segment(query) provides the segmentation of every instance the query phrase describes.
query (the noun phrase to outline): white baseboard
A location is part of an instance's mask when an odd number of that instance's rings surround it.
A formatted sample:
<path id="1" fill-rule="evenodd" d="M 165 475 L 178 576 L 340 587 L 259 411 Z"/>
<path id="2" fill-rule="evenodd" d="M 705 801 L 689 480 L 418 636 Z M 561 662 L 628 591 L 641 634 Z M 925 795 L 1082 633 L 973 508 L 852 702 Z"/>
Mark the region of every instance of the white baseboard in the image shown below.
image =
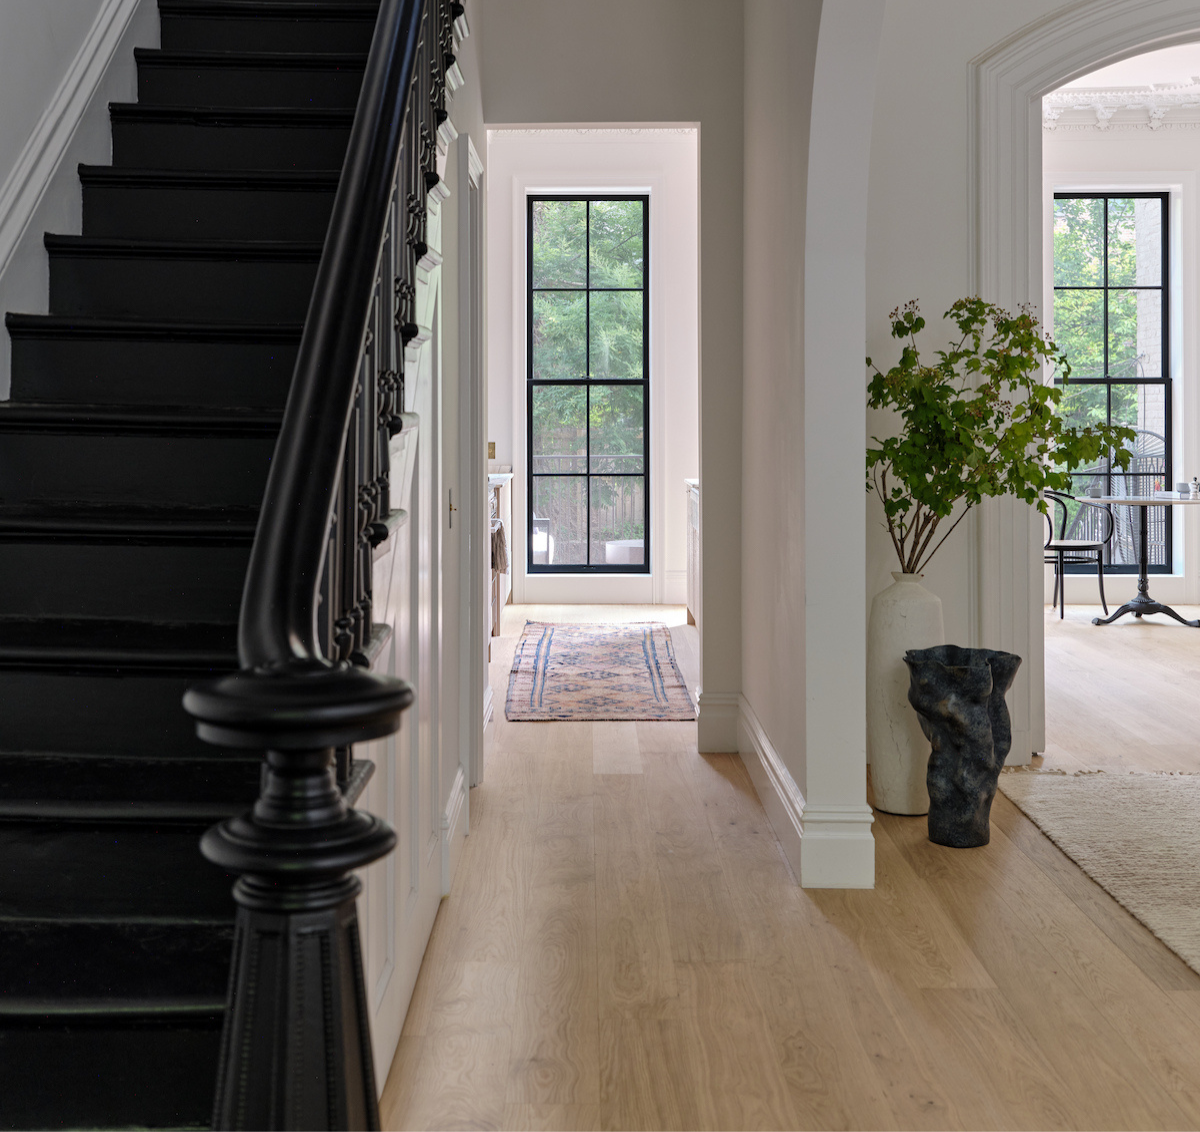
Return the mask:
<path id="1" fill-rule="evenodd" d="M 457 771 L 447 804 L 442 816 L 441 826 L 442 874 L 442 895 L 448 895 L 459 861 L 465 838 L 468 813 L 468 799 L 466 779 L 461 764 Z"/>
<path id="2" fill-rule="evenodd" d="M 805 888 L 866 889 L 873 888 L 875 883 L 875 846 L 870 827 L 874 820 L 871 808 L 864 802 L 857 806 L 831 806 L 807 805 L 804 812 L 800 875 L 801 886 Z"/>
<path id="3" fill-rule="evenodd" d="M 804 799 L 796 783 L 767 736 L 756 714 L 743 696 L 739 698 L 739 752 L 795 877 L 800 878 L 802 850 Z"/>
<path id="4" fill-rule="evenodd" d="M 28 313 L 45 313 L 48 293 L 48 261 L 43 243 L 43 230 L 69 234 L 81 231 L 81 192 L 76 167 L 80 163 L 106 164 L 111 161 L 111 129 L 107 103 L 136 99 L 136 68 L 132 47 L 158 47 L 158 10 L 153 0 L 103 0 L 93 24 L 0 190 L 0 309 Z M 6 334 L 0 350 L 0 399 L 9 397 L 11 350 Z"/>
<path id="5" fill-rule="evenodd" d="M 492 723 L 494 716 L 494 693 L 490 683 L 485 685 L 484 694 L 483 725 L 485 729 Z"/>
<path id="6" fill-rule="evenodd" d="M 663 589 L 662 604 L 675 605 L 685 605 L 687 598 L 687 570 L 665 570 L 663 578 Z"/>
<path id="7" fill-rule="evenodd" d="M 699 751 L 703 753 L 734 753 L 738 751 L 738 735 L 739 695 L 735 693 L 713 693 L 701 691 L 698 697 L 697 737 Z"/>
<path id="8" fill-rule="evenodd" d="M 871 829 L 873 814 L 865 799 L 860 805 L 836 806 L 807 803 L 762 726 L 754 710 L 744 697 L 739 697 L 738 735 L 740 752 L 779 842 L 802 888 L 873 888 L 875 847 Z"/>

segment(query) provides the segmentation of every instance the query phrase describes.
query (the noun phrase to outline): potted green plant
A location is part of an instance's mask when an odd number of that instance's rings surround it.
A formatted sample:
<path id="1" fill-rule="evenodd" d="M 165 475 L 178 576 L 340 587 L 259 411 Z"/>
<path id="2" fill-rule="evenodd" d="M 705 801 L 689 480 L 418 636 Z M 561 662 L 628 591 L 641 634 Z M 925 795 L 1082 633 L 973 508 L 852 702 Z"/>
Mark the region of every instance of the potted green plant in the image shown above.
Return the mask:
<path id="1" fill-rule="evenodd" d="M 868 406 L 896 412 L 902 425 L 897 435 L 873 440 L 866 450 L 867 490 L 878 496 L 899 566 L 894 583 L 874 598 L 868 633 L 867 742 L 877 807 L 888 812 L 922 814 L 929 810 L 924 778 L 929 747 L 907 702 L 908 674 L 903 661 L 905 651 L 944 644 L 940 600 L 918 583 L 923 569 L 968 513 L 986 497 L 1012 495 L 1045 511 L 1044 490 L 1070 491 L 1072 470 L 1107 455 L 1114 465 L 1124 469 L 1132 456 L 1126 446 L 1135 436 L 1133 429 L 1099 423 L 1077 428 L 1055 413 L 1064 387 L 1041 380 L 1044 368 L 1066 381 L 1071 367 L 1025 306 L 1014 315 L 975 296 L 956 301 L 944 316 L 958 332 L 949 347 L 923 359 L 916 339 L 926 325 L 915 300 L 891 312 L 891 337 L 903 343 L 899 361 L 884 372 L 869 359 Z"/>

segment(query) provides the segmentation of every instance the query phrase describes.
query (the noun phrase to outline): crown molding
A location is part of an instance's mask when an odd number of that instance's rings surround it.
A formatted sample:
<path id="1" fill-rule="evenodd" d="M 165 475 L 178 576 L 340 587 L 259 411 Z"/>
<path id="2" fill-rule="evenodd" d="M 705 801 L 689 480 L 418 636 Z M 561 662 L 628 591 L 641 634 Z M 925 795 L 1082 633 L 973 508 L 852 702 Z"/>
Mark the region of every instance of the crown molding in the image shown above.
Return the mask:
<path id="1" fill-rule="evenodd" d="M 1113 128 L 1159 130 L 1166 126 L 1200 126 L 1200 81 L 1186 84 L 1116 88 L 1072 88 L 1053 91 L 1042 98 L 1042 122 L 1044 132 L 1062 129 L 1107 131 Z"/>

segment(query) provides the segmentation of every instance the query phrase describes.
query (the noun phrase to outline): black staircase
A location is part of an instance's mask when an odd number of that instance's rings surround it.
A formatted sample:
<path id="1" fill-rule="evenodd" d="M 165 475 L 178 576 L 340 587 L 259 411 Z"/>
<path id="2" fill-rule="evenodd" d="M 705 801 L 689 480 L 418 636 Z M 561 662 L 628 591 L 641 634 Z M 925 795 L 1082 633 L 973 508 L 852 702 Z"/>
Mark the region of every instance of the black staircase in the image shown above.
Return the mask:
<path id="1" fill-rule="evenodd" d="M 393 731 L 412 693 L 371 673 L 370 551 L 390 530 L 388 438 L 401 427 L 404 346 L 414 337 L 426 191 L 436 183 L 435 144 L 460 6 L 447 0 L 161 0 L 162 50 L 138 51 L 139 102 L 112 106 L 113 166 L 82 167 L 83 235 L 45 237 L 50 261 L 49 315 L 7 314 L 13 360 L 11 401 L 0 404 L 0 1127 L 235 1126 L 370 1127 L 377 1121 L 354 911 L 354 869 L 391 848 L 391 830 L 350 807 L 366 776 L 349 761 L 350 744 Z"/>

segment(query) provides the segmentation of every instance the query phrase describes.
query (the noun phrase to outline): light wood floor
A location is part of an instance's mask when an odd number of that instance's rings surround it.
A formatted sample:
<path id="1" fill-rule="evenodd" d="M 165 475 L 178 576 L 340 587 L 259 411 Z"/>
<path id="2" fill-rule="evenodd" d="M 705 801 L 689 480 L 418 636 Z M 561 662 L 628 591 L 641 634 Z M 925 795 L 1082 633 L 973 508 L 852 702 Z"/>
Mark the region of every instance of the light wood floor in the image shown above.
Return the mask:
<path id="1" fill-rule="evenodd" d="M 1131 770 L 1200 773 L 1200 731 L 1197 727 L 1197 703 L 1200 699 L 1200 631 L 1159 615 L 1138 620 L 1129 615 L 1108 626 L 1093 626 L 1090 619 L 1102 612 L 1098 605 L 1067 606 L 1065 620 L 1047 608 L 1045 621 L 1047 732 L 1046 756 L 1035 764 L 1071 772 L 1087 769 L 1126 772 Z M 1200 618 L 1200 607 L 1180 605 L 1176 609 L 1187 619 Z M 1119 579 L 1132 589 L 1133 579 Z"/>
<path id="2" fill-rule="evenodd" d="M 471 793 L 471 831 L 452 892 L 441 906 L 382 1102 L 384 1128 L 1171 1128 L 1200 1126 L 1200 979 L 1094 885 L 1001 796 L 995 804 L 991 845 L 961 852 L 929 844 L 922 819 L 877 816 L 877 889 L 854 893 L 798 889 L 737 755 L 699 756 L 691 724 L 510 724 L 502 719 L 504 679 L 497 686 L 497 724 L 484 784 Z M 524 615 L 546 620 L 545 611 L 509 610 L 493 668 L 502 678 Z"/>

